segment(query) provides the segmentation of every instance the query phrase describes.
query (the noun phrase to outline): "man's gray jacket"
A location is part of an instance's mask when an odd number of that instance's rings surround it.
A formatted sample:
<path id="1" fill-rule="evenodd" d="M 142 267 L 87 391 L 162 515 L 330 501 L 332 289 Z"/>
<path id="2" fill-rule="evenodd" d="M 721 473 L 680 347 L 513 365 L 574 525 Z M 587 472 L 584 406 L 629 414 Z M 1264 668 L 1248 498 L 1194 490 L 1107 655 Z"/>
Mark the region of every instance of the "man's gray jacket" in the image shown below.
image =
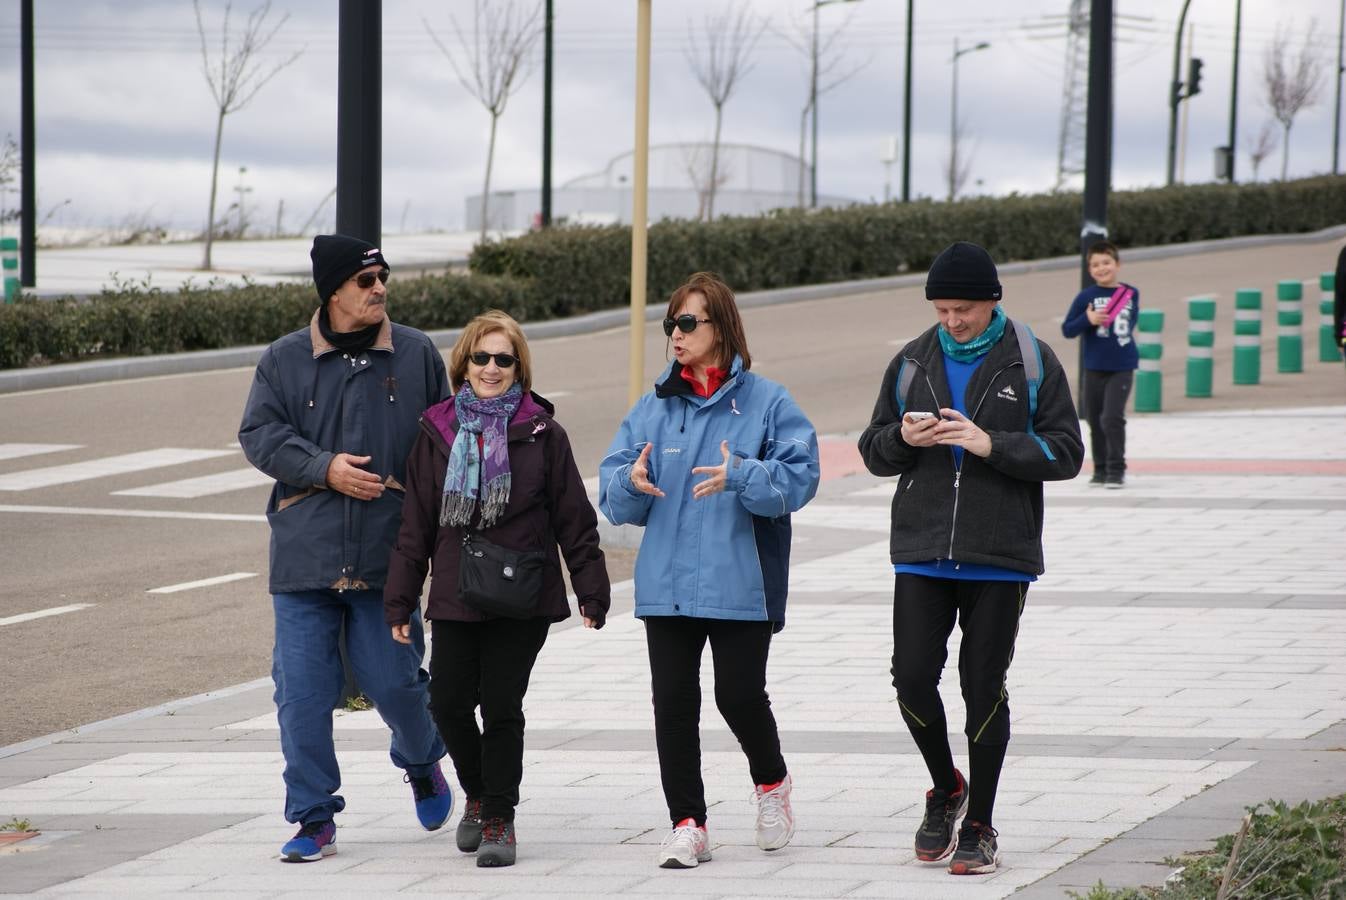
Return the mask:
<path id="1" fill-rule="evenodd" d="M 442 355 L 424 333 L 386 320 L 369 350 L 346 353 L 335 348 L 320 335 L 316 313 L 309 327 L 287 335 L 270 345 L 259 360 L 239 431 L 239 440 L 248 461 L 276 481 L 266 510 L 271 527 L 270 590 L 273 594 L 319 589 L 381 589 L 385 583 L 390 550 L 397 533 L 404 494 L 405 462 L 416 435 L 421 412 L 450 394 Z M 381 477 L 386 490 L 375 500 L 358 500 L 326 487 L 326 472 L 337 452 L 372 458 L 363 468 Z"/>

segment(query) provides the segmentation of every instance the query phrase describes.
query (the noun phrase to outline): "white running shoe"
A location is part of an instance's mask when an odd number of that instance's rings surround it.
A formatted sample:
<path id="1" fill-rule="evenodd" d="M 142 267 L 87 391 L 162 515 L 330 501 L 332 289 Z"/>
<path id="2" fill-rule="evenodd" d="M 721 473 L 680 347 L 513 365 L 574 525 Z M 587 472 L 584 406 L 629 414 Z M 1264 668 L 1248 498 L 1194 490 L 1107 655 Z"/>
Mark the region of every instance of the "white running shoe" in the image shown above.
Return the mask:
<path id="1" fill-rule="evenodd" d="M 659 851 L 658 864 L 661 868 L 683 869 L 697 867 L 699 863 L 708 862 L 712 857 L 706 827 L 697 826 L 694 819 L 688 818 L 678 823 L 664 840 Z"/>
<path id="2" fill-rule="evenodd" d="M 755 786 L 753 800 L 757 806 L 756 835 L 757 846 L 765 851 L 773 851 L 785 847 L 793 837 L 795 826 L 790 800 L 792 785 L 791 777 L 787 774 L 784 780 L 769 789 L 761 785 Z"/>

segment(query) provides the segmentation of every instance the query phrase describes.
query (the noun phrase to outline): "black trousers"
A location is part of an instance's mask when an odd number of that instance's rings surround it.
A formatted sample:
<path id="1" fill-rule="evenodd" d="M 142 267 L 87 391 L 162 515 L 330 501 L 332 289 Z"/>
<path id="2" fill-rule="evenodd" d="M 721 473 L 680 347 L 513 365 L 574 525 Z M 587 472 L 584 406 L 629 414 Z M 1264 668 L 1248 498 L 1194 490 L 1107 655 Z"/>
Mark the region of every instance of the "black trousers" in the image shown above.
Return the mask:
<path id="1" fill-rule="evenodd" d="M 551 622 L 545 618 L 523 620 L 496 619 L 479 622 L 434 620 L 429 692 L 431 713 L 453 762 L 459 782 L 468 799 L 481 800 L 483 816 L 513 821 L 522 777 L 525 719 L 522 706 L 535 660 L 546 639 Z M 478 726 L 475 710 L 480 705 L 482 726 Z"/>
<path id="2" fill-rule="evenodd" d="M 1100 473 L 1106 478 L 1121 479 L 1126 471 L 1125 448 L 1126 405 L 1134 379 L 1134 371 L 1116 371 L 1086 370 L 1084 380 L 1086 416 L 1090 431 L 1091 454 L 1095 475 Z"/>
<path id="3" fill-rule="evenodd" d="M 786 778 L 787 770 L 780 749 L 777 727 L 764 682 L 773 623 L 654 616 L 644 618 L 651 669 L 656 738 L 663 790 L 673 824 L 690 817 L 703 826 L 706 820 L 706 797 L 701 772 L 699 722 L 702 696 L 699 675 L 702 650 L 709 639 L 713 656 L 716 706 L 745 752 L 753 784 L 773 784 Z"/>
<path id="4" fill-rule="evenodd" d="M 1010 736 L 1010 718 L 1006 680 L 1027 590 L 1026 583 L 1003 581 L 967 581 L 900 574 L 896 575 L 893 619 L 894 647 L 892 673 L 902 716 L 918 743 L 924 738 L 919 733 L 933 725 L 944 728 L 945 715 L 937 687 L 948 655 L 948 641 L 956 620 L 962 631 L 959 661 L 960 684 L 967 712 L 965 732 L 970 742 L 1006 745 Z"/>

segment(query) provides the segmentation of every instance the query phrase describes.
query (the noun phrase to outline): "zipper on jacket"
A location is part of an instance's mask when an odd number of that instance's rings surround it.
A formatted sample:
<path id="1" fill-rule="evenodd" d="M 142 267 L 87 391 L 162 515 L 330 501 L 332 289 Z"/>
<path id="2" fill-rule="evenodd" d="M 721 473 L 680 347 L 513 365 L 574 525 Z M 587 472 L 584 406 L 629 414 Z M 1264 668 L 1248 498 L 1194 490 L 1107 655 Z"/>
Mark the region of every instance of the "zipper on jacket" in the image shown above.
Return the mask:
<path id="1" fill-rule="evenodd" d="M 954 503 L 951 526 L 951 530 L 948 556 L 952 560 L 954 549 L 954 540 L 956 533 L 956 520 L 958 507 L 961 471 L 961 461 L 955 469 L 954 484 Z M 1011 363 L 996 371 L 989 381 L 986 388 L 981 395 L 969 418 L 975 425 L 975 417 L 979 412 L 991 387 L 999 376 L 1015 365 L 1022 365 L 1022 363 Z"/>

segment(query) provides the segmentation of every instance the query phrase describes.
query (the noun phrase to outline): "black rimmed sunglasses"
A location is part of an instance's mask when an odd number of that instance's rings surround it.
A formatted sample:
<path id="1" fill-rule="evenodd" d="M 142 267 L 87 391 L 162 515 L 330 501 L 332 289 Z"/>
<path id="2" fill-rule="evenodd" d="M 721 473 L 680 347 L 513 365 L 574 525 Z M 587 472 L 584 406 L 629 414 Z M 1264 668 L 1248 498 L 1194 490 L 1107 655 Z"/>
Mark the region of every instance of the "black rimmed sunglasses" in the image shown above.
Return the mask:
<path id="1" fill-rule="evenodd" d="M 517 362 L 517 358 L 513 355 L 509 353 L 497 353 L 493 354 L 479 351 L 470 354 L 469 358 L 471 362 L 478 366 L 486 366 L 493 358 L 496 364 L 499 368 L 506 369 L 512 368 Z"/>
<path id="2" fill-rule="evenodd" d="M 699 324 L 708 324 L 713 320 L 707 319 L 699 319 L 692 314 L 684 314 L 675 318 L 667 317 L 663 321 L 663 330 L 666 336 L 672 336 L 675 327 L 686 334 L 693 332 Z"/>
<path id="3" fill-rule="evenodd" d="M 377 272 L 363 271 L 355 275 L 353 279 L 359 289 L 366 290 L 372 288 L 376 280 L 386 285 L 390 273 L 389 269 L 383 268 Z"/>

